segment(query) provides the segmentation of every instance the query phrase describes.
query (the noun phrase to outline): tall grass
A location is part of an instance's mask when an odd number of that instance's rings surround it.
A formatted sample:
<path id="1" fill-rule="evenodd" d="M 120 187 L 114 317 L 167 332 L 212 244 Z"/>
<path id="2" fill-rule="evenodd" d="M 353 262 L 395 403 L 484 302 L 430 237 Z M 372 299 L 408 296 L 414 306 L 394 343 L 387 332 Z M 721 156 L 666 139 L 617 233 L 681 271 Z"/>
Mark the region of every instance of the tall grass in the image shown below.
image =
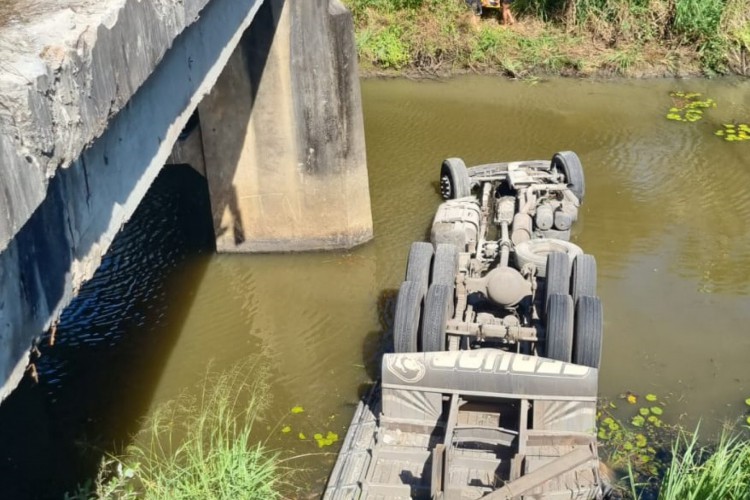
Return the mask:
<path id="1" fill-rule="evenodd" d="M 672 459 L 659 488 L 657 500 L 750 500 L 750 442 L 744 440 L 737 434 L 724 431 L 717 445 L 711 447 L 698 445 L 698 432 L 691 435 L 681 432 L 672 447 Z M 632 468 L 629 473 L 633 497 L 639 498 Z"/>
<path id="2" fill-rule="evenodd" d="M 103 465 L 93 492 L 79 491 L 73 498 L 133 499 L 164 500 L 195 499 L 274 499 L 280 497 L 278 490 L 281 473 L 276 455 L 254 440 L 252 434 L 254 424 L 268 404 L 269 389 L 265 372 L 258 366 L 245 363 L 227 371 L 207 376 L 196 396 L 185 393 L 176 399 L 159 407 L 147 421 L 145 427 L 123 454 L 109 459 Z"/>
<path id="3" fill-rule="evenodd" d="M 495 11 L 489 10 L 479 19 L 472 15 L 464 0 L 344 0 L 354 14 L 358 48 L 363 69 L 409 70 L 450 73 L 465 71 L 504 72 L 517 76 L 544 73 L 584 74 L 591 73 L 653 74 L 657 75 L 720 74 L 731 72 L 750 75 L 750 11 L 747 0 L 516 0 L 512 6 L 519 23 L 511 30 L 500 24 Z"/>
<path id="4" fill-rule="evenodd" d="M 743 441 L 736 435 L 724 431 L 716 448 L 712 449 L 697 446 L 697 432 L 690 437 L 682 433 L 673 447 L 673 459 L 667 471 L 660 490 L 659 499 L 710 500 L 739 500 L 750 499 L 750 443 Z"/>

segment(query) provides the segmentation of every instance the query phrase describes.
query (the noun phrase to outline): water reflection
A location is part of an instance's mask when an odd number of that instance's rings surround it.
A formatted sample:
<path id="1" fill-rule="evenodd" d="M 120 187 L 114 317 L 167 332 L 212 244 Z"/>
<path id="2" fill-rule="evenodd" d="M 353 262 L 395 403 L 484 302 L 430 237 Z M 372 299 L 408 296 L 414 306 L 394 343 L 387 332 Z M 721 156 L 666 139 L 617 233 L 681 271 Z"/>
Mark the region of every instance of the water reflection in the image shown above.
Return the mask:
<path id="1" fill-rule="evenodd" d="M 205 270 L 205 255 L 213 249 L 213 239 L 205 180 L 186 167 L 171 167 L 165 169 L 132 219 L 115 239 L 100 268 L 62 315 L 53 342 L 48 335 L 40 343 L 41 356 L 35 362 L 39 384 L 27 379 L 0 407 L 0 448 L 4 457 L 0 464 L 0 487 L 5 498 L 60 498 L 65 491 L 72 491 L 77 482 L 93 477 L 100 458 L 118 443 L 127 442 L 131 434 L 138 429 L 139 419 L 149 408 L 154 390 L 163 370 L 163 363 L 185 318 L 184 310 L 169 305 L 175 302 L 190 306 L 190 288 Z"/>

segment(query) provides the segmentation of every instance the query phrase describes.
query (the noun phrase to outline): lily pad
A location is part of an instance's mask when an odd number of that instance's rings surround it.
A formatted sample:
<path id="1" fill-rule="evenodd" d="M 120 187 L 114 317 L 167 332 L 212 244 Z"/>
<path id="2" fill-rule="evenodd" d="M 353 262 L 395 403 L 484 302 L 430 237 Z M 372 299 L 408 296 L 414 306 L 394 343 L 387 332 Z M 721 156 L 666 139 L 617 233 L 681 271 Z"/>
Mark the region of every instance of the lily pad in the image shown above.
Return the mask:
<path id="1" fill-rule="evenodd" d="M 289 411 L 293 414 L 299 414 L 304 412 L 304 408 L 301 406 L 295 406 Z"/>
<path id="2" fill-rule="evenodd" d="M 650 402 L 653 402 L 657 400 L 657 396 L 654 394 L 648 393 L 645 397 L 646 400 Z"/>
<path id="3" fill-rule="evenodd" d="M 305 440 L 307 439 L 304 433 L 300 432 L 299 434 L 298 432 L 298 438 L 301 440 Z"/>
<path id="4" fill-rule="evenodd" d="M 635 443 L 637 447 L 641 448 L 645 448 L 648 442 L 648 441 L 645 435 L 641 434 L 637 434 L 635 437 Z"/>
<path id="5" fill-rule="evenodd" d="M 661 415 L 663 414 L 663 410 L 661 407 L 655 406 L 650 408 L 651 413 L 655 414 L 656 415 Z"/>
<path id="6" fill-rule="evenodd" d="M 750 406 L 750 398 L 746 398 L 748 399 L 745 399 L 745 404 L 748 406 Z"/>
<path id="7" fill-rule="evenodd" d="M 644 417 L 640 415 L 637 415 L 632 418 L 631 423 L 636 427 L 641 427 L 644 425 L 645 421 Z"/>
<path id="8" fill-rule="evenodd" d="M 338 441 L 338 434 L 337 434 L 329 430 L 325 436 L 317 432 L 314 436 L 319 448 L 326 447 L 324 446 L 329 446 Z"/>
<path id="9" fill-rule="evenodd" d="M 285 433 L 290 433 L 292 429 L 291 428 L 291 427 L 287 425 L 288 426 L 284 426 L 281 430 L 281 432 L 287 434 Z"/>
<path id="10" fill-rule="evenodd" d="M 645 416 L 649 415 L 650 411 L 648 408 L 643 407 L 639 409 L 640 416 L 641 415 L 645 417 Z"/>

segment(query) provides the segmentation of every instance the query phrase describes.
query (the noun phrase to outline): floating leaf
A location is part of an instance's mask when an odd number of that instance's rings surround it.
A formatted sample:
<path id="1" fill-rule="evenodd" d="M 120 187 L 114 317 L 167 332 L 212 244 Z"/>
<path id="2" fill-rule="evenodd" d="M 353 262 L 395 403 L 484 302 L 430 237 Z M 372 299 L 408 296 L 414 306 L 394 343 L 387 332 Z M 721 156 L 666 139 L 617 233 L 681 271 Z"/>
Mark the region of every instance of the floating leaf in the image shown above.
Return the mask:
<path id="1" fill-rule="evenodd" d="M 645 421 L 644 417 L 640 415 L 637 415 L 633 417 L 631 421 L 632 425 L 633 425 L 637 427 L 641 427 L 644 425 Z"/>
<path id="2" fill-rule="evenodd" d="M 325 437 L 321 433 L 316 433 L 314 436 L 319 448 L 321 448 L 325 446 L 329 446 L 338 441 L 338 436 L 335 432 L 328 431 Z"/>
<path id="3" fill-rule="evenodd" d="M 651 407 L 650 410 L 653 414 L 657 415 L 661 415 L 663 414 L 663 410 L 661 407 L 655 406 L 653 407 Z"/>
<path id="4" fill-rule="evenodd" d="M 748 399 L 745 399 L 745 404 L 748 406 L 750 406 L 750 398 L 746 398 Z"/>
<path id="5" fill-rule="evenodd" d="M 662 426 L 662 422 L 657 416 L 653 415 L 652 415 L 648 417 L 647 421 L 656 427 L 659 428 Z"/>
<path id="6" fill-rule="evenodd" d="M 651 459 L 652 458 L 647 455 L 643 454 L 644 455 L 640 455 L 639 458 L 643 464 L 648 463 Z"/>
<path id="7" fill-rule="evenodd" d="M 642 448 L 646 447 L 647 443 L 647 439 L 645 435 L 641 434 L 637 434 L 635 437 L 636 439 L 635 443 L 637 447 Z"/>
<path id="8" fill-rule="evenodd" d="M 654 394 L 648 393 L 645 397 L 646 400 L 650 402 L 653 402 L 657 400 L 657 396 Z"/>
<path id="9" fill-rule="evenodd" d="M 615 409 L 617 408 L 616 404 L 613 402 L 611 401 L 608 403 L 610 408 Z"/>
<path id="10" fill-rule="evenodd" d="M 629 442 L 625 442 L 627 443 L 624 443 L 623 448 L 628 451 L 632 450 L 633 448 L 633 444 Z"/>
<path id="11" fill-rule="evenodd" d="M 281 430 L 281 432 L 287 434 L 285 433 L 290 433 L 292 429 L 291 428 L 291 427 L 287 425 L 288 426 L 284 426 Z"/>
<path id="12" fill-rule="evenodd" d="M 598 433 L 597 434 L 598 438 L 602 440 L 607 440 L 609 437 L 605 429 L 599 429 Z"/>
<path id="13" fill-rule="evenodd" d="M 304 412 L 304 408 L 301 406 L 295 406 L 289 411 L 293 414 L 299 414 Z"/>
<path id="14" fill-rule="evenodd" d="M 645 417 L 645 416 L 649 415 L 650 412 L 648 408 L 643 407 L 639 409 L 640 416 L 641 415 Z"/>
<path id="15" fill-rule="evenodd" d="M 298 434 L 298 438 L 301 440 L 305 440 L 307 439 L 304 433 L 301 432 Z"/>
<path id="16" fill-rule="evenodd" d="M 746 419 L 746 421 L 750 426 L 750 417 L 749 415 Z"/>

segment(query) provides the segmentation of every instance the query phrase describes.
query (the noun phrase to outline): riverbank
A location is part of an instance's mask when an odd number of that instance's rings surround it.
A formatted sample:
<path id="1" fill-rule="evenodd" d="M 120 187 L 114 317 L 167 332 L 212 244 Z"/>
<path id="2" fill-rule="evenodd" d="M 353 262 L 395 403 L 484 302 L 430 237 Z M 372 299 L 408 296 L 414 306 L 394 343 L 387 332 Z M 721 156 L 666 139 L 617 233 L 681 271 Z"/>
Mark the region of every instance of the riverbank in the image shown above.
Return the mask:
<path id="1" fill-rule="evenodd" d="M 485 9 L 481 16 L 475 15 L 464 0 L 343 0 L 353 12 L 361 73 L 365 76 L 444 76 L 467 73 L 500 74 L 516 78 L 528 78 L 551 75 L 578 76 L 674 77 L 728 75 L 750 75 L 750 13 L 745 0 L 515 0 L 511 6 L 517 22 L 510 26 L 503 25 L 498 9 Z"/>

